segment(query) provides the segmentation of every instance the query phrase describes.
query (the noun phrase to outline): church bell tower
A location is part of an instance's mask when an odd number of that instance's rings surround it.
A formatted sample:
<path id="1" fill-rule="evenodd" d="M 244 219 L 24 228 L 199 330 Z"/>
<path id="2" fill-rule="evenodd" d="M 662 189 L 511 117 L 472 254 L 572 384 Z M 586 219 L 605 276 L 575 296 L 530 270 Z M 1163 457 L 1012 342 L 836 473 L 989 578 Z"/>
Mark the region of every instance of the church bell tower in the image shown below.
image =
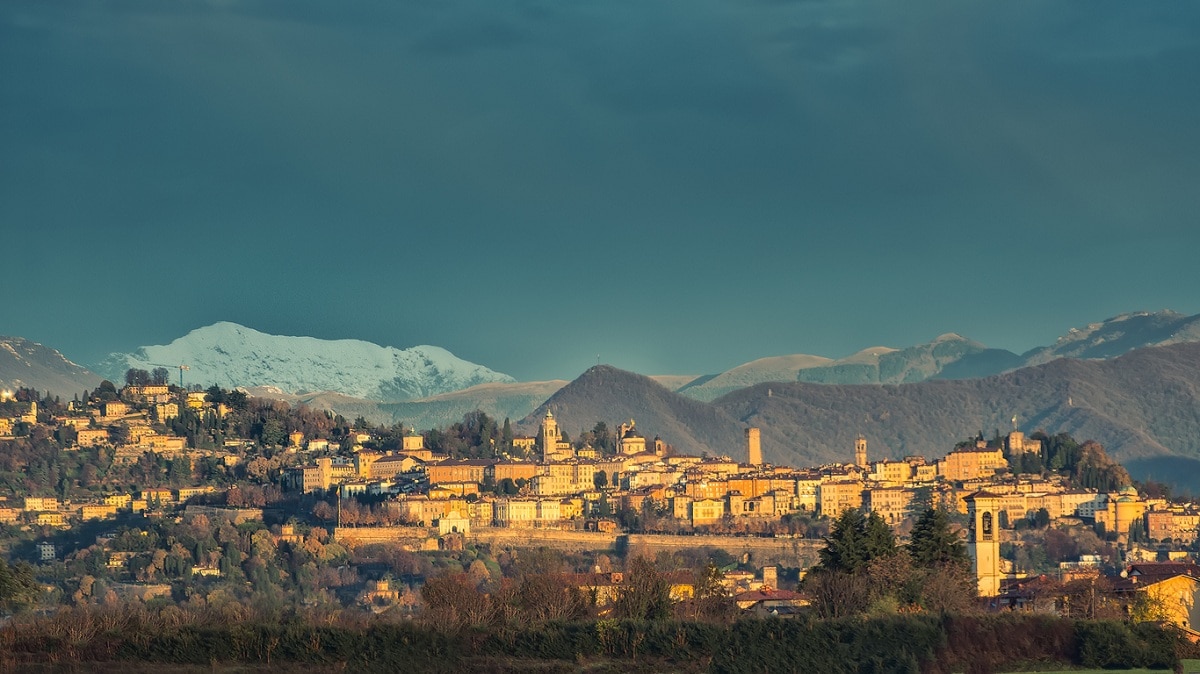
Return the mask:
<path id="1" fill-rule="evenodd" d="M 967 546 L 978 583 L 979 594 L 983 597 L 999 596 L 1001 575 L 999 567 L 999 520 L 998 515 L 1001 498 L 993 494 L 981 491 L 965 497 L 970 523 Z"/>

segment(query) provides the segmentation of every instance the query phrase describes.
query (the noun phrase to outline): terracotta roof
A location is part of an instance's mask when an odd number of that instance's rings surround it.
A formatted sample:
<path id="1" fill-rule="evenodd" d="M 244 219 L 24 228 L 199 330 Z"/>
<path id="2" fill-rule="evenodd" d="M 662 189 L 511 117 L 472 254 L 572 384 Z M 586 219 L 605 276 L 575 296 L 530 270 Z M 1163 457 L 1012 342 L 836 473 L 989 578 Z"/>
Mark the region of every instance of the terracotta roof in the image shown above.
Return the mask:
<path id="1" fill-rule="evenodd" d="M 792 601 L 799 600 L 803 598 L 799 593 L 792 591 L 768 588 L 739 593 L 733 597 L 738 602 L 757 601 Z"/>
<path id="2" fill-rule="evenodd" d="M 1152 577 L 1155 581 L 1180 575 L 1185 575 L 1200 579 L 1200 566 L 1193 563 L 1173 562 L 1158 562 L 1156 563 L 1141 563 L 1130 565 L 1127 570 L 1129 577 L 1137 576 L 1148 580 Z"/>
<path id="3" fill-rule="evenodd" d="M 968 501 L 977 499 L 978 498 L 996 498 L 994 499 L 1002 498 L 1001 496 L 990 492 L 984 491 L 978 491 L 967 496 L 963 499 Z"/>

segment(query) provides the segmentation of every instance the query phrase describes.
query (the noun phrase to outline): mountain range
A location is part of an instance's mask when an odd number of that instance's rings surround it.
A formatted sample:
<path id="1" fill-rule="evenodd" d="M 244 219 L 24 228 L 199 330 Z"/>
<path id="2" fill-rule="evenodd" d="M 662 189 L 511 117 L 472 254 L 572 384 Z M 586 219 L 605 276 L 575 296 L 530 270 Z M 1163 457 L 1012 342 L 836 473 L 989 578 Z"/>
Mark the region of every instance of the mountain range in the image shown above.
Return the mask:
<path id="1" fill-rule="evenodd" d="M 1109 360 L 1060 359 L 991 377 L 959 380 L 934 380 L 898 385 L 858 384 L 765 383 L 743 388 L 707 403 L 686 398 L 644 377 L 605 366 L 593 367 L 558 392 L 516 426 L 527 433 L 551 410 L 565 430 L 588 429 L 598 420 L 612 422 L 631 417 L 646 436 L 660 435 L 681 452 L 745 457 L 742 429 L 751 425 L 761 428 L 763 454 L 769 461 L 800 466 L 851 460 L 855 439 L 861 434 L 867 439 L 871 458 L 901 458 L 907 455 L 941 456 L 959 440 L 1008 432 L 1013 416 L 1024 431 L 1067 432 L 1080 439 L 1098 440 L 1137 477 L 1151 477 L 1200 489 L 1200 385 L 1200 342 L 1142 348 Z"/>
<path id="2" fill-rule="evenodd" d="M 941 335 L 929 343 L 906 348 L 872 347 L 841 359 L 802 354 L 764 358 L 741 365 L 721 373 L 698 378 L 678 390 L 686 396 L 708 401 L 750 385 L 769 382 L 805 382 L 827 384 L 903 384 L 935 379 L 968 379 L 986 377 L 1063 358 L 1103 359 L 1115 357 L 1137 348 L 1200 341 L 1200 315 L 1188 316 L 1172 311 L 1126 313 L 1082 328 L 1073 328 L 1051 346 L 1037 347 L 1021 355 L 1002 349 L 995 349 L 953 333 Z"/>
<path id="3" fill-rule="evenodd" d="M 1053 344 L 1021 354 L 991 348 L 955 334 L 942 335 L 928 343 L 901 349 L 876 347 L 839 359 L 800 354 L 760 359 L 714 375 L 645 377 L 604 366 L 593 368 L 574 381 L 514 382 L 511 377 L 463 360 L 438 347 L 391 348 L 360 341 L 274 336 L 228 322 L 197 329 L 165 346 L 149 346 L 109 357 L 94 370 L 120 384 L 126 369 L 188 365 L 187 383 L 245 388 L 254 395 L 282 399 L 387 424 L 400 422 L 419 429 L 446 426 L 474 409 L 518 421 L 518 431 L 532 432 L 544 411 L 552 409 L 569 432 L 633 418 L 646 435 L 659 435 L 682 451 L 738 455 L 744 426 L 760 426 L 765 454 L 773 460 L 801 464 L 844 459 L 856 435 L 865 434 L 876 456 L 944 453 L 950 440 L 1007 429 L 1014 414 L 1023 430 L 1065 431 L 1102 442 L 1138 476 L 1162 472 L 1169 457 L 1172 476 L 1200 473 L 1200 407 L 1197 403 L 1200 317 L 1165 311 L 1129 313 L 1067 332 Z M 96 386 L 101 378 L 48 348 L 21 338 L 0 338 L 0 387 L 26 386 L 67 396 Z"/>
<path id="4" fill-rule="evenodd" d="M 516 381 L 511 377 L 458 358 L 443 348 L 432 346 L 417 346 L 406 349 L 396 349 L 358 340 L 323 340 L 314 338 L 270 335 L 234 323 L 221 322 L 192 331 L 167 345 L 144 346 L 131 353 L 115 353 L 94 367 L 97 372 L 115 382 L 123 381 L 124 373 L 131 368 L 151 370 L 158 366 L 173 367 L 184 364 L 189 367 L 187 378 L 204 386 L 217 385 L 225 388 L 246 387 L 272 387 L 286 394 L 333 392 L 352 397 L 381 402 L 405 401 L 464 389 L 483 383 Z"/>
<path id="5" fill-rule="evenodd" d="M 0 336 L 0 388 L 13 389 L 24 387 L 44 391 L 50 391 L 62 396 L 70 397 L 95 388 L 103 378 L 70 361 L 56 350 L 23 338 Z"/>

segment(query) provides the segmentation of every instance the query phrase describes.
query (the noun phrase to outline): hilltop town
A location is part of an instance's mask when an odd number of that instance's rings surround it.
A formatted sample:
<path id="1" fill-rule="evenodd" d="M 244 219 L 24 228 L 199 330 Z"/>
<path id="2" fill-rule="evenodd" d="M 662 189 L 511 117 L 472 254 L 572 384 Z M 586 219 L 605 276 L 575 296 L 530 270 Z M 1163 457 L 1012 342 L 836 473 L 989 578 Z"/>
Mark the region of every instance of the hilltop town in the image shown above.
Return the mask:
<path id="1" fill-rule="evenodd" d="M 380 428 L 215 387 L 200 392 L 167 384 L 164 374 L 131 371 L 122 389 L 105 382 L 85 397 L 64 403 L 26 390 L 4 393 L 0 405 L 0 518 L 12 557 L 29 560 L 52 601 L 71 603 L 244 595 L 262 591 L 294 592 L 300 601 L 356 603 L 377 611 L 401 605 L 416 611 L 420 583 L 442 570 L 470 570 L 484 585 L 529 551 L 556 550 L 568 560 L 555 566 L 603 597 L 621 583 L 620 549 L 688 567 L 675 574 L 673 597 L 693 597 L 692 571 L 707 559 L 720 561 L 722 587 L 745 610 L 798 610 L 810 602 L 797 588 L 832 529 L 848 513 L 870 514 L 904 541 L 922 512 L 943 511 L 970 553 L 979 595 L 1010 607 L 1025 603 L 1026 585 L 1052 577 L 1061 583 L 1161 562 L 1191 563 L 1200 509 L 1152 484 L 1141 492 L 1097 444 L 1021 430 L 958 441 L 940 458 L 877 458 L 861 436 L 842 463 L 809 467 L 771 465 L 763 460 L 759 428 L 745 428 L 744 444 L 723 456 L 680 455 L 661 437 L 645 437 L 633 419 L 609 429 L 603 421 L 572 442 L 549 411 L 535 436 L 520 436 L 479 412 L 453 427 L 419 434 L 403 427 Z"/>

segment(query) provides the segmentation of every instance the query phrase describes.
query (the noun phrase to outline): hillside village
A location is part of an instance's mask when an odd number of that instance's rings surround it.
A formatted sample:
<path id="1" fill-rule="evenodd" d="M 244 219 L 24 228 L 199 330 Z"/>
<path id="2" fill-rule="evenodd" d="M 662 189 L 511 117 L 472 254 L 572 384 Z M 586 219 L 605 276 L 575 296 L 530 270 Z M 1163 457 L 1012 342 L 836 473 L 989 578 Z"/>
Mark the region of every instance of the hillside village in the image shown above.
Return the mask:
<path id="1" fill-rule="evenodd" d="M 485 540 L 502 540 L 510 548 L 592 546 L 599 552 L 623 536 L 703 535 L 733 542 L 745 538 L 818 542 L 849 511 L 873 514 L 903 539 L 919 515 L 931 508 L 948 512 L 969 548 L 981 597 L 994 597 L 993 605 L 1022 603 L 1030 580 L 1045 579 L 1048 570 L 1062 582 L 1135 568 L 1149 574 L 1157 562 L 1190 570 L 1200 521 L 1200 505 L 1139 491 L 1096 444 L 1017 430 L 960 442 L 943 457 L 874 458 L 865 439 L 848 448 L 846 463 L 798 468 L 763 461 L 759 428 L 746 428 L 744 447 L 731 448 L 730 456 L 682 456 L 660 437 L 646 438 L 633 419 L 619 424 L 612 433 L 603 423 L 571 443 L 551 411 L 543 419 L 536 437 L 502 434 L 488 418 L 487 458 L 457 456 L 427 446 L 427 438 L 448 444 L 436 433 L 357 427 L 331 415 L 303 410 L 300 422 L 285 407 L 216 388 L 191 392 L 162 382 L 104 385 L 83 400 L 40 402 L 32 391 L 4 392 L 0 401 L 0 446 L 8 449 L 6 495 L 0 496 L 0 520 L 38 564 L 58 564 L 65 575 L 55 590 L 85 601 L 97 576 L 108 575 L 108 591 L 141 598 L 178 596 L 180 582 L 217 582 L 223 577 L 254 577 L 255 560 L 303 547 L 325 561 L 354 560 L 358 550 L 386 544 L 413 554 L 464 554 Z M 805 604 L 802 596 L 780 587 L 803 577 L 815 557 L 750 559 L 751 552 L 725 569 L 723 581 L 746 610 Z M 386 607 L 410 598 L 418 573 L 399 583 L 394 573 L 347 580 L 323 569 L 308 585 L 356 588 L 355 601 Z M 212 542 L 155 549 L 129 544 L 129 532 L 158 526 L 213 525 Z M 1087 552 L 1068 559 L 1034 559 L 1024 541 L 1031 532 L 1069 532 L 1075 542 L 1090 540 Z M 78 476 L 46 474 L 35 480 L 34 464 L 16 465 L 14 446 L 38 447 L 61 458 L 75 456 Z M 594 588 L 620 579 L 597 563 L 585 582 Z M 681 575 L 674 594 L 688 597 L 690 586 Z M 225 437 L 239 422 L 250 437 Z M 12 480 L 13 471 L 25 471 L 25 481 Z M 1058 548 L 1083 552 L 1087 544 Z"/>

